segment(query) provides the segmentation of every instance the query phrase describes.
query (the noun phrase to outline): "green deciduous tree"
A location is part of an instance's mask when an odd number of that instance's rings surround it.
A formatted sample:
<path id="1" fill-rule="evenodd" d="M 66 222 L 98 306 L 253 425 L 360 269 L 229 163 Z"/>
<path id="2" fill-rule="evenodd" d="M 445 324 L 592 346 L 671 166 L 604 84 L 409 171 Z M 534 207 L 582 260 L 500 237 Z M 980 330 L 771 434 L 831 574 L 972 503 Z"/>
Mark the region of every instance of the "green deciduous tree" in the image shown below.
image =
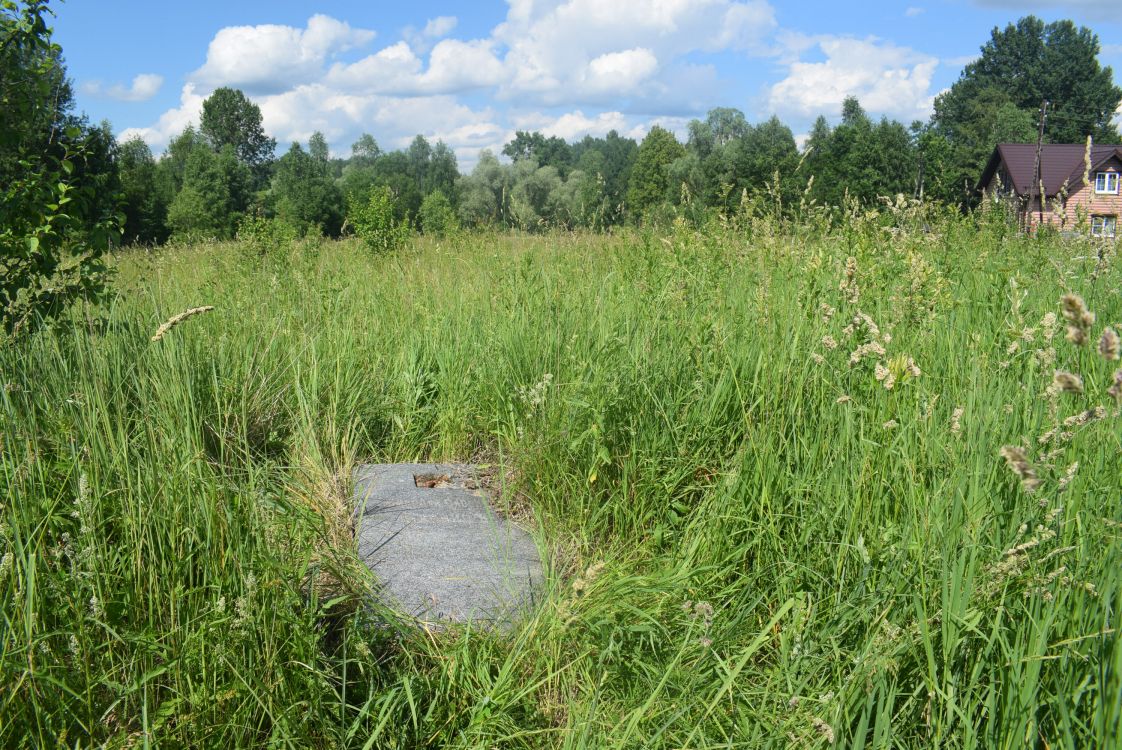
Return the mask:
<path id="1" fill-rule="evenodd" d="M 634 140 L 620 135 L 613 129 L 603 138 L 586 137 L 571 148 L 577 169 L 598 180 L 603 197 L 603 209 L 600 220 L 606 225 L 615 225 L 624 220 L 628 184 L 638 151 L 638 145 Z"/>
<path id="2" fill-rule="evenodd" d="M 685 155 L 685 149 L 670 131 L 656 125 L 650 131 L 639 146 L 635 163 L 631 171 L 627 195 L 628 209 L 638 217 L 651 208 L 667 200 L 669 183 L 669 167 L 677 159 Z"/>
<path id="3" fill-rule="evenodd" d="M 363 133 L 352 146 L 352 151 L 351 164 L 358 166 L 371 166 L 376 158 L 381 154 L 381 150 L 375 139 L 369 134 Z"/>
<path id="4" fill-rule="evenodd" d="M 1043 100 L 1050 102 L 1045 132 L 1047 143 L 1082 143 L 1089 134 L 1098 142 L 1118 142 L 1119 134 L 1111 121 L 1122 98 L 1122 89 L 1114 84 L 1112 70 L 1098 63 L 1099 39 L 1091 30 L 1063 20 L 1047 24 L 1033 16 L 1026 16 L 1002 29 L 994 28 L 978 59 L 966 66 L 955 85 L 936 98 L 932 127 L 951 146 L 947 198 L 961 200 L 967 197 L 962 185 L 973 186 L 994 146 L 1001 141 L 1036 141 L 1039 110 Z"/>
<path id="5" fill-rule="evenodd" d="M 325 160 L 303 150 L 297 142 L 291 146 L 290 151 L 277 161 L 272 191 L 277 218 L 294 226 L 302 233 L 314 230 L 333 237 L 339 234 L 344 216 L 342 192 L 328 175 Z"/>
<path id="6" fill-rule="evenodd" d="M 227 144 L 217 153 L 204 144 L 198 142 L 186 158 L 182 187 L 168 208 L 168 224 L 176 236 L 184 238 L 209 238 L 228 239 L 234 236 L 237 227 L 249 203 L 252 180 L 250 168 L 238 159 L 234 146 Z"/>
<path id="7" fill-rule="evenodd" d="M 219 150 L 228 145 L 233 147 L 237 158 L 252 169 L 259 181 L 264 179 L 266 166 L 273 157 L 276 141 L 264 133 L 260 108 L 246 97 L 240 90 L 223 87 L 215 90 L 203 103 L 199 130 L 210 142 L 215 149 Z"/>
<path id="8" fill-rule="evenodd" d="M 118 164 L 123 198 L 124 226 L 124 241 L 148 244 L 162 243 L 167 237 L 167 203 L 164 192 L 159 189 L 156 163 L 148 145 L 138 135 L 121 144 L 118 154 Z"/>
<path id="9" fill-rule="evenodd" d="M 836 128 L 830 128 L 823 117 L 816 121 L 807 143 L 808 151 L 805 167 L 814 177 L 814 195 L 820 202 L 836 205 L 841 204 L 847 196 L 868 203 L 898 194 L 913 195 L 916 188 L 917 161 L 915 148 L 907 128 L 901 123 L 882 118 L 879 122 L 872 122 L 855 97 L 848 97 L 843 103 L 842 120 Z"/>
<path id="10" fill-rule="evenodd" d="M 458 212 L 464 224 L 471 226 L 498 226 L 504 223 L 509 215 L 510 185 L 509 173 L 490 150 L 483 150 L 471 174 L 463 177 L 458 183 L 458 191 L 460 199 Z"/>
<path id="11" fill-rule="evenodd" d="M 308 144 L 308 154 L 314 162 L 317 168 L 325 177 L 329 174 L 330 166 L 330 157 L 329 146 L 323 133 L 319 131 L 315 131 L 310 138 Z"/>
<path id="12" fill-rule="evenodd" d="M 94 298 L 103 288 L 104 272 L 101 256 L 119 234 L 119 218 L 115 213 L 117 183 L 113 152 L 115 144 L 106 127 L 91 129 L 69 114 L 71 99 L 58 45 L 54 44 L 45 19 L 50 12 L 44 0 L 0 0 L 0 326 L 6 334 L 30 330 L 39 322 L 58 315 L 71 301 Z"/>
<path id="13" fill-rule="evenodd" d="M 566 177 L 573 164 L 572 149 L 565 140 L 557 136 L 547 137 L 539 132 L 517 131 L 514 139 L 503 147 L 502 154 L 516 162 L 526 159 L 533 159 L 539 167 L 552 166 L 561 177 Z"/>
<path id="14" fill-rule="evenodd" d="M 427 196 L 422 203 L 420 210 L 420 223 L 421 229 L 425 234 L 441 237 L 455 231 L 458 227 L 458 221 L 452 205 L 442 191 L 434 191 Z"/>
<path id="15" fill-rule="evenodd" d="M 380 252 L 391 251 L 399 247 L 407 241 L 410 233 L 408 225 L 403 221 L 399 220 L 394 205 L 395 199 L 390 189 L 385 186 L 375 187 L 367 196 L 354 198 L 348 205 L 347 220 L 356 234 L 369 249 Z"/>

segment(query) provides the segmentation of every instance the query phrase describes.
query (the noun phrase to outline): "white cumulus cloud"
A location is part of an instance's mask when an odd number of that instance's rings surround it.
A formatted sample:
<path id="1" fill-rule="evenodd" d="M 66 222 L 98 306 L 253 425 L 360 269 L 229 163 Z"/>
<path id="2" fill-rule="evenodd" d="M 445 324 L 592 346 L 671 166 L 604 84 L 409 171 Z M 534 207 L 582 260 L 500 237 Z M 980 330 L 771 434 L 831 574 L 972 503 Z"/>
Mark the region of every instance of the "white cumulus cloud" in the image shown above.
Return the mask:
<path id="1" fill-rule="evenodd" d="M 528 0 L 511 0 L 507 20 L 495 29 L 494 37 L 508 49 L 504 60 L 509 76 L 499 92 L 509 99 L 531 98 L 548 105 L 603 101 L 606 94 L 627 99 L 637 94 L 630 87 L 656 73 L 662 78 L 672 77 L 685 63 L 682 58 L 692 53 L 730 50 L 763 52 L 765 38 L 777 27 L 773 8 L 763 0 L 736 2 L 729 0 L 634 0 L 628 3 L 581 0 L 536 3 Z"/>
<path id="2" fill-rule="evenodd" d="M 932 78 L 939 61 L 934 57 L 878 40 L 828 36 L 815 37 L 815 45 L 827 58 L 820 62 L 790 62 L 787 77 L 770 87 L 768 104 L 771 110 L 781 115 L 809 117 L 819 114 L 837 115 L 844 98 L 855 95 L 867 111 L 908 120 L 927 116 L 931 110 L 933 95 L 931 91 Z"/>
<path id="3" fill-rule="evenodd" d="M 325 62 L 329 57 L 366 44 L 374 38 L 376 32 L 353 28 L 345 22 L 322 15 L 314 15 L 303 29 L 280 25 L 236 26 L 221 29 L 210 43 L 205 64 L 191 76 L 194 80 L 213 86 L 230 86 L 242 89 L 247 93 L 276 93 L 294 86 L 314 82 L 322 73 Z"/>
<path id="4" fill-rule="evenodd" d="M 157 74 L 139 74 L 133 78 L 131 85 L 127 87 L 119 83 L 104 87 L 100 81 L 90 81 L 81 85 L 80 90 L 85 94 L 93 96 L 104 97 L 120 101 L 133 102 L 147 101 L 157 94 L 163 85 L 164 78 Z"/>
<path id="5" fill-rule="evenodd" d="M 452 32 L 458 24 L 458 19 L 453 16 L 440 16 L 435 18 L 428 20 L 422 32 L 424 36 L 431 38 L 440 38 L 445 36 Z"/>
<path id="6" fill-rule="evenodd" d="M 145 127 L 130 127 L 119 133 L 118 138 L 123 141 L 133 137 L 139 137 L 158 150 L 167 145 L 170 140 L 189 126 L 198 126 L 203 101 L 205 97 L 200 94 L 193 83 L 187 83 L 181 91 L 180 105 L 163 113 L 155 124 Z"/>
<path id="7" fill-rule="evenodd" d="M 641 138 L 655 122 L 683 133 L 687 120 L 718 104 L 729 104 L 716 68 L 704 56 L 718 52 L 767 57 L 777 28 L 774 10 L 766 0 L 633 0 L 627 3 L 598 0 L 509 0 L 506 19 L 484 38 L 455 38 L 456 16 L 430 17 L 423 26 L 406 28 L 380 48 L 367 49 L 376 33 L 325 15 L 313 15 L 303 27 L 271 24 L 227 27 L 218 31 L 209 43 L 203 65 L 189 75 L 178 104 L 147 127 L 126 129 L 159 149 L 189 124 L 198 124 L 202 101 L 218 86 L 239 88 L 261 107 L 265 130 L 285 149 L 290 141 L 305 142 L 315 130 L 323 132 L 334 150 L 343 153 L 360 133 L 369 132 L 387 149 L 406 145 L 416 133 L 447 142 L 469 169 L 479 148 L 500 148 L 523 118 L 537 121 L 534 128 L 570 139 L 613 130 Z M 484 104 L 464 104 L 461 94 L 499 101 L 499 112 Z"/>

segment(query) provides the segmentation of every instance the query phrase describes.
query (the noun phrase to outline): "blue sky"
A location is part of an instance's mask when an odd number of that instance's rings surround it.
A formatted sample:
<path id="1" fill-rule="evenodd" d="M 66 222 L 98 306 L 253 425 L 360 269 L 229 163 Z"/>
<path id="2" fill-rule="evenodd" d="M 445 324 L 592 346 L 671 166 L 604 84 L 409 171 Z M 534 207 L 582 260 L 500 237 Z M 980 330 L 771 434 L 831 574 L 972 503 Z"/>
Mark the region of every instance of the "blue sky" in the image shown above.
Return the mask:
<path id="1" fill-rule="evenodd" d="M 798 134 L 806 133 L 818 113 L 836 119 L 843 97 L 855 94 L 870 113 L 908 121 L 928 118 L 933 97 L 952 84 L 994 28 L 1031 12 L 1048 21 L 1066 17 L 1095 30 L 1104 48 L 1100 58 L 1122 82 L 1122 0 L 966 0 L 860 3 L 816 0 L 514 0 L 482 3 L 322 1 L 318 3 L 246 0 L 159 3 L 124 0 L 72 0 L 56 4 L 55 40 L 62 45 L 80 108 L 96 121 L 108 119 L 119 136 L 141 135 L 159 155 L 169 139 L 197 119 L 202 100 L 217 86 L 239 87 L 261 106 L 266 130 L 278 140 L 279 151 L 322 130 L 335 153 L 345 155 L 358 135 L 369 131 L 384 148 L 401 148 L 418 133 L 453 146 L 463 169 L 470 169 L 482 148 L 497 150 L 519 129 L 538 130 L 572 140 L 614 129 L 639 139 L 656 122 L 683 134 L 687 122 L 716 106 L 737 107 L 754 122 L 776 114 Z"/>

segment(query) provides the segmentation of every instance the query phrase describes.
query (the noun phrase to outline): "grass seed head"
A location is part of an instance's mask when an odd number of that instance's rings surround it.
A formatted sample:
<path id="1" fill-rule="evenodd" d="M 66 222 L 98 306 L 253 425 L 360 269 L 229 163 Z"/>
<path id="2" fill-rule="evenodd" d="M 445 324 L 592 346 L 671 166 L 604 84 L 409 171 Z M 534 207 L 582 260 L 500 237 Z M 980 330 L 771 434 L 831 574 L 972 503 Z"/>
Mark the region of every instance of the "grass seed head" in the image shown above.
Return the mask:
<path id="1" fill-rule="evenodd" d="M 964 414 L 965 408 L 960 406 L 955 408 L 952 414 L 950 431 L 953 435 L 958 436 L 961 432 L 962 427 L 961 424 L 961 420 Z"/>
<path id="2" fill-rule="evenodd" d="M 1062 314 L 1067 322 L 1067 330 L 1066 337 L 1072 344 L 1081 345 L 1087 343 L 1089 331 L 1095 320 L 1095 315 L 1087 309 L 1085 302 L 1080 296 L 1073 294 L 1066 294 L 1061 297 Z"/>
<path id="3" fill-rule="evenodd" d="M 1116 361 L 1120 359 L 1122 348 L 1119 335 L 1114 329 L 1108 327 L 1103 332 L 1099 340 L 1098 349 L 1101 356 L 1108 361 Z"/>
<path id="4" fill-rule="evenodd" d="M 1084 390 L 1083 380 L 1080 376 L 1069 372 L 1057 370 L 1054 375 L 1053 384 L 1056 389 L 1061 392 L 1081 394 Z"/>
<path id="5" fill-rule="evenodd" d="M 1038 488 L 1041 482 L 1024 449 L 1018 446 L 1004 446 L 999 453 L 1006 461 L 1007 465 L 1014 474 L 1020 479 L 1023 489 L 1030 494 Z"/>
<path id="6" fill-rule="evenodd" d="M 1107 389 L 1107 393 L 1115 400 L 1116 404 L 1122 404 L 1122 369 L 1118 369 L 1114 374 L 1112 380 L 1112 385 Z"/>
<path id="7" fill-rule="evenodd" d="M 160 326 L 151 338 L 153 342 L 159 341 L 170 331 L 176 326 L 193 316 L 211 311 L 215 307 L 207 305 L 189 309 L 170 318 Z"/>

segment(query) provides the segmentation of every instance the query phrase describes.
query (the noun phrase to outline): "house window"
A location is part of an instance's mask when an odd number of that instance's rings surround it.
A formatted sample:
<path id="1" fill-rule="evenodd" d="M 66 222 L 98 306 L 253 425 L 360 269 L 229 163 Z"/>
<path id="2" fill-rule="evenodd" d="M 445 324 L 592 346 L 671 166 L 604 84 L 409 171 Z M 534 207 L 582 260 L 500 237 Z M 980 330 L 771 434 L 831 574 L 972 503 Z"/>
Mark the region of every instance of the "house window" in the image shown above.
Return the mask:
<path id="1" fill-rule="evenodd" d="M 1112 215 L 1106 216 L 1091 216 L 1091 234 L 1096 237 L 1111 238 L 1116 237 L 1117 217 Z"/>
<path id="2" fill-rule="evenodd" d="M 1095 192 L 1099 194 L 1119 194 L 1119 174 L 1115 172 L 1097 172 L 1095 182 Z"/>

